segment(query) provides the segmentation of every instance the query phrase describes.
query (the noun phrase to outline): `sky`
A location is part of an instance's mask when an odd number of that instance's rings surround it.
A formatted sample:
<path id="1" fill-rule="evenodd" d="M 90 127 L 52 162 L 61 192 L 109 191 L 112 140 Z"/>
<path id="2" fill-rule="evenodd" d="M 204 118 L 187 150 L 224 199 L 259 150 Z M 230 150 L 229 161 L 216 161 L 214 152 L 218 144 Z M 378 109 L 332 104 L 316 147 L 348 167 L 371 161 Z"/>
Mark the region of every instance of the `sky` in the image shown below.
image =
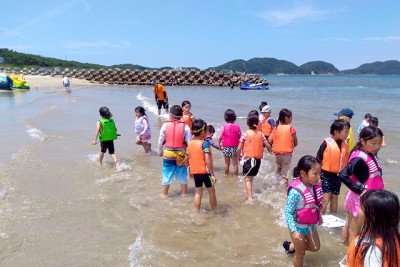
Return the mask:
<path id="1" fill-rule="evenodd" d="M 19 52 L 109 66 L 119 64 L 135 64 L 155 68 L 168 66 L 173 67 L 196 67 L 202 69 L 218 66 L 235 59 L 247 60 L 257 57 L 266 57 L 290 61 L 299 66 L 307 62 L 321 60 L 332 64 L 340 70 L 353 69 L 365 63 L 390 60 L 400 60 L 400 0 L 337 0 L 333 1 L 321 0 L 279 0 L 204 0 L 200 1 L 188 0 L 62 0 L 45 1 L 19 0 L 2 2 L 2 18 L 0 22 L 0 48 L 6 48 Z"/>

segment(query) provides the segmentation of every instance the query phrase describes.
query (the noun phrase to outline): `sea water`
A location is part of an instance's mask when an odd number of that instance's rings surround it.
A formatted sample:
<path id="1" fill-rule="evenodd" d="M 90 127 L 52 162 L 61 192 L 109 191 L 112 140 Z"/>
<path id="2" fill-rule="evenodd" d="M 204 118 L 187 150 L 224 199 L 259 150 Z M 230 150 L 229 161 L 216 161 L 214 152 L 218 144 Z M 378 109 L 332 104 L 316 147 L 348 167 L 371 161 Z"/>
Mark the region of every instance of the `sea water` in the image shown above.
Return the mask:
<path id="1" fill-rule="evenodd" d="M 223 158 L 221 152 L 213 150 L 213 156 L 217 179 L 216 190 L 219 209 L 214 213 L 210 212 L 207 191 L 203 196 L 201 214 L 195 214 L 193 210 L 194 182 L 189 180 L 189 197 L 181 199 L 179 182 L 173 181 L 167 200 L 160 197 L 162 160 L 156 152 L 159 129 L 166 119 L 166 115 L 158 116 L 151 86 L 112 86 L 101 85 L 88 88 L 73 88 L 72 94 L 45 88 L 0 92 L 1 131 L 0 176 L 0 266 L 254 266 L 291 266 L 292 259 L 285 255 L 281 243 L 290 239 L 284 216 L 286 192 L 278 182 L 274 174 L 275 167 L 274 156 L 267 153 L 260 170 L 254 181 L 255 202 L 245 202 L 245 190 L 242 178 L 223 175 Z M 367 112 L 377 116 L 388 145 L 379 152 L 386 189 L 400 193 L 399 170 L 399 128 L 396 121 L 399 116 L 400 76 L 269 76 L 270 91 L 245 91 L 238 88 L 218 87 L 166 87 L 172 105 L 190 100 L 195 117 L 203 119 L 216 128 L 215 141 L 223 123 L 224 111 L 229 108 L 235 110 L 242 130 L 247 130 L 245 118 L 250 110 L 257 109 L 261 101 L 267 101 L 272 108 L 272 116 L 276 118 L 281 108 L 289 108 L 293 113 L 293 124 L 297 129 L 299 144 L 294 153 L 291 170 L 300 157 L 306 154 L 315 155 L 323 139 L 329 135 L 329 127 L 335 118 L 334 113 L 345 107 L 352 108 L 355 114 L 351 122 L 356 136 L 358 126 Z M 98 164 L 99 145 L 92 145 L 101 105 L 110 108 L 121 136 L 115 141 L 116 153 L 122 165 L 116 170 L 111 159 L 106 153 L 103 167 Z M 318 253 L 306 253 L 304 266 L 336 266 L 346 253 L 346 247 L 340 243 L 340 229 L 318 228 L 322 247 Z M 138 106 L 145 106 L 151 124 L 153 153 L 145 154 L 142 147 L 135 145 L 134 123 L 135 117 L 134 109 Z M 343 184 L 338 215 L 344 217 L 343 196 L 347 189 Z"/>

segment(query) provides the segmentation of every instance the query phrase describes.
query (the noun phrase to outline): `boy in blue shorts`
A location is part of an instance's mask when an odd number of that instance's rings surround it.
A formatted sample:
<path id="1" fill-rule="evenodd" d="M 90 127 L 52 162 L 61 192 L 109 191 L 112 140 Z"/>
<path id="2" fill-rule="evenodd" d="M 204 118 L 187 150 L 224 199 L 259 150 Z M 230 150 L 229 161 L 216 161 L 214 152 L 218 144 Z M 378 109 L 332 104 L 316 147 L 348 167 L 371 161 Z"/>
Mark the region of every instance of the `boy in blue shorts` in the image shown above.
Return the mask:
<path id="1" fill-rule="evenodd" d="M 207 188 L 209 196 L 209 200 L 210 204 L 212 210 L 216 210 L 217 202 L 214 185 L 216 181 L 214 173 L 211 153 L 210 142 L 202 140 L 206 137 L 206 131 L 207 125 L 204 121 L 200 119 L 196 119 L 193 124 L 192 131 L 194 136 L 193 140 L 189 143 L 187 151 L 188 157 L 188 163 L 191 177 L 193 176 L 195 183 L 196 192 L 194 200 L 194 207 L 196 212 L 200 212 L 201 202 L 202 197 L 203 193 L 203 184 Z"/>
<path id="2" fill-rule="evenodd" d="M 169 188 L 174 178 L 180 182 L 181 186 L 181 196 L 183 197 L 187 195 L 187 170 L 185 162 L 186 156 L 186 149 L 187 145 L 191 140 L 191 130 L 181 119 L 183 112 L 181 106 L 175 105 L 170 108 L 169 119 L 161 126 L 158 142 L 158 152 L 160 157 L 163 156 L 162 188 L 162 197 L 168 197 Z"/>

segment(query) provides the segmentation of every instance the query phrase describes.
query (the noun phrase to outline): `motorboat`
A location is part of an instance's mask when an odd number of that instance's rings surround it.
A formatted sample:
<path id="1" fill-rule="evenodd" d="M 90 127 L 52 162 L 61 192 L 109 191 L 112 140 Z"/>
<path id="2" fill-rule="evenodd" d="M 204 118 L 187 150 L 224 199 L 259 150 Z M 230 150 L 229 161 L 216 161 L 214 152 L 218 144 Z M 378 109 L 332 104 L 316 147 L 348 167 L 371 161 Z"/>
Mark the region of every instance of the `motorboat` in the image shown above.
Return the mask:
<path id="1" fill-rule="evenodd" d="M 248 82 L 244 82 L 240 87 L 241 90 L 268 90 L 268 83 L 263 83 L 265 82 L 260 83 Z"/>

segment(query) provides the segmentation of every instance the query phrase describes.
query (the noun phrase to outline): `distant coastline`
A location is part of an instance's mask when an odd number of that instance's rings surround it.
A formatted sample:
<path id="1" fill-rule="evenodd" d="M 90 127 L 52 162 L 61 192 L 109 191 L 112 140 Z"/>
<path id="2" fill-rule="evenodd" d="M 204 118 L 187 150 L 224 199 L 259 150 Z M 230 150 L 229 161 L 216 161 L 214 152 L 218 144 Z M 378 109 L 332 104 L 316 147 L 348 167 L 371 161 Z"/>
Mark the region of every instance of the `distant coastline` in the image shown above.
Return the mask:
<path id="1" fill-rule="evenodd" d="M 345 70 L 338 70 L 333 64 L 322 61 L 311 61 L 299 66 L 291 62 L 274 58 L 254 58 L 247 60 L 239 59 L 230 61 L 221 65 L 207 68 L 202 70 L 195 67 L 183 67 L 175 68 L 169 67 L 155 68 L 151 68 L 133 64 L 123 64 L 108 66 L 103 65 L 64 60 L 22 53 L 17 52 L 6 48 L 0 48 L 0 68 L 5 69 L 17 68 L 26 69 L 49 69 L 55 71 L 58 69 L 72 68 L 79 69 L 92 69 L 97 70 L 101 69 L 151 71 L 149 70 L 160 71 L 209 71 L 229 73 L 251 73 L 261 75 L 288 75 L 299 74 L 322 75 L 400 75 L 400 61 L 396 60 L 380 61 L 363 64 L 356 68 Z"/>

